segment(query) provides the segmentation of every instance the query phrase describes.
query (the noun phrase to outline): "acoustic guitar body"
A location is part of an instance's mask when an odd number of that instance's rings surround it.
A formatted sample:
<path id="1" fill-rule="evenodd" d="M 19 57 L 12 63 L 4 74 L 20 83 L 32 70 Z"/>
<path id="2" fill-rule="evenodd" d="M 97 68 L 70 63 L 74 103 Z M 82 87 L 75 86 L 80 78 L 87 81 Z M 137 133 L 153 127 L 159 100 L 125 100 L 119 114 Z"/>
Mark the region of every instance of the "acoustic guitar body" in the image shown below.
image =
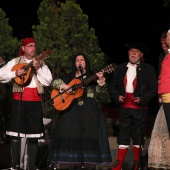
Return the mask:
<path id="1" fill-rule="evenodd" d="M 64 110 L 69 107 L 70 104 L 72 103 L 73 99 L 77 98 L 82 96 L 83 92 L 83 88 L 78 88 L 80 89 L 77 89 L 71 93 L 64 92 L 64 93 L 61 92 L 60 94 L 59 91 L 55 89 L 53 89 L 51 94 L 51 98 L 54 98 L 53 103 L 54 101 L 53 106 L 59 111 L 60 111 Z M 81 80 L 79 79 L 73 79 L 68 85 L 68 86 L 73 87 L 74 90 L 74 86 L 78 86 L 81 85 Z"/>
<path id="2" fill-rule="evenodd" d="M 84 82 L 80 82 L 82 81 L 78 78 L 72 80 L 72 81 L 67 85 L 73 89 L 73 92 L 71 94 L 66 92 L 70 89 L 64 90 L 64 91 L 59 93 L 59 91 L 55 89 L 53 89 L 51 94 L 51 98 L 53 101 L 53 106 L 59 111 L 61 111 L 67 108 L 71 103 L 73 99 L 80 97 L 83 95 L 83 91 L 86 86 L 93 80 L 98 77 L 96 76 L 98 75 L 94 74 L 86 79 L 82 79 L 84 80 Z M 116 67 L 117 67 L 116 64 L 112 63 L 101 70 L 101 72 L 105 73 L 112 73 L 110 72 L 115 71 Z"/>

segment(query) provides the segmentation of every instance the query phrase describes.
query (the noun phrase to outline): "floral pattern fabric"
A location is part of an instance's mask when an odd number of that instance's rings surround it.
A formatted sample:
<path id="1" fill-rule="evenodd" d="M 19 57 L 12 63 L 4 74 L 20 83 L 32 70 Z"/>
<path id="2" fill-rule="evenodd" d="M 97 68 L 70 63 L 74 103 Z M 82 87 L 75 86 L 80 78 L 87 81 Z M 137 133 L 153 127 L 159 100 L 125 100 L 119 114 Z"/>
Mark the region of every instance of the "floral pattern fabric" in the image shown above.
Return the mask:
<path id="1" fill-rule="evenodd" d="M 151 136 L 150 143 L 148 149 L 148 167 L 152 169 L 163 169 L 170 170 L 170 141 L 169 134 L 165 117 L 165 112 L 164 114 L 163 106 L 161 106 L 157 115 L 153 129 Z"/>

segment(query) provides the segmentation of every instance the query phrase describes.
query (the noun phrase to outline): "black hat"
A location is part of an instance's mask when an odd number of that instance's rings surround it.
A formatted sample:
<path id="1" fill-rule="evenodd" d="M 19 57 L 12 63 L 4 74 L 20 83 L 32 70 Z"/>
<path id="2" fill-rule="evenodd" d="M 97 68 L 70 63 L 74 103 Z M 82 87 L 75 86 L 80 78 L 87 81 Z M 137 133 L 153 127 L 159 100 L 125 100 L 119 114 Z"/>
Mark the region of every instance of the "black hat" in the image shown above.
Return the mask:
<path id="1" fill-rule="evenodd" d="M 167 31 L 163 32 L 161 36 L 161 41 L 163 39 L 164 41 L 167 37 Z"/>
<path id="2" fill-rule="evenodd" d="M 131 49 L 129 48 L 134 48 L 139 50 L 143 53 L 147 52 L 148 50 L 144 42 L 133 42 L 125 44 L 125 47 Z"/>

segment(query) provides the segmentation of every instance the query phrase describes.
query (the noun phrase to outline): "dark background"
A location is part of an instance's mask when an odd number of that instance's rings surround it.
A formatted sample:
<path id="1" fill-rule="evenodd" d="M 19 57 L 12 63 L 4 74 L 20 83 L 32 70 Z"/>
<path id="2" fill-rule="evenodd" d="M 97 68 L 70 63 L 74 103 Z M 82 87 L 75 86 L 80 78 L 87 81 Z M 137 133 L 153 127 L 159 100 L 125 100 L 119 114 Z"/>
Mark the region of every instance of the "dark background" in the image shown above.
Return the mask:
<path id="1" fill-rule="evenodd" d="M 158 62 L 158 56 L 161 51 L 160 38 L 162 33 L 170 28 L 170 8 L 163 8 L 163 0 L 77 0 L 77 2 L 80 6 L 85 14 L 87 14 L 89 18 L 89 26 L 94 28 L 99 41 L 99 44 L 103 52 L 109 57 L 110 61 L 114 61 L 116 63 L 127 61 L 127 49 L 125 49 L 125 44 L 135 40 L 144 41 L 147 46 L 149 50 L 145 55 L 145 62 L 147 62 L 154 65 L 157 70 Z M 0 6 L 6 14 L 9 19 L 9 23 L 13 28 L 14 36 L 20 39 L 24 38 L 28 36 L 32 36 L 31 30 L 31 26 L 38 24 L 37 13 L 38 8 L 42 0 L 0 0 Z"/>

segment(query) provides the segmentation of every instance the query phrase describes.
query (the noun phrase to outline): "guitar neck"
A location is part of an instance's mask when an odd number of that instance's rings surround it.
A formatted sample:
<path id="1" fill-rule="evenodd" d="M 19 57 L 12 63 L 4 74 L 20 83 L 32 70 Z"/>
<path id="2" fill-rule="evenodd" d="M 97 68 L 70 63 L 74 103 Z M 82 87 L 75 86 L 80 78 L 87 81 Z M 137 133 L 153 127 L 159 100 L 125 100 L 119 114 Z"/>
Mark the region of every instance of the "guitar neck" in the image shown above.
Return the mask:
<path id="1" fill-rule="evenodd" d="M 84 81 L 85 85 L 87 85 L 93 80 L 98 77 L 97 76 L 95 73 L 94 75 L 93 75 L 89 77 Z"/>
<path id="2" fill-rule="evenodd" d="M 98 76 L 95 74 L 91 76 L 86 79 L 83 79 L 83 75 L 84 76 L 86 75 L 84 74 L 81 76 L 77 77 L 81 80 L 82 79 L 84 80 L 80 82 L 82 83 L 74 83 L 72 86 L 65 90 L 66 91 L 70 89 L 70 88 L 74 89 L 72 90 L 75 91 L 80 88 L 84 85 L 86 86 L 93 80 Z"/>
<path id="3" fill-rule="evenodd" d="M 116 66 L 117 68 L 116 64 L 112 63 L 114 64 L 111 64 L 107 66 L 98 72 L 107 73 L 112 73 L 110 72 L 115 71 Z M 85 86 L 86 86 L 93 80 L 97 78 L 96 72 L 95 74 L 94 74 L 86 79 L 84 79 L 84 82 Z M 76 86 L 76 88 L 80 88 L 82 85 L 83 87 L 83 83 L 80 83 L 80 84 Z M 82 75 L 81 77 L 82 79 L 84 75 Z"/>
<path id="4" fill-rule="evenodd" d="M 33 66 L 33 62 L 32 60 L 29 64 L 24 67 L 25 71 L 26 71 L 31 67 Z"/>
<path id="5" fill-rule="evenodd" d="M 34 59 L 39 62 L 40 61 L 45 59 L 49 56 L 50 52 L 49 50 L 48 50 L 44 52 L 35 57 Z M 33 62 L 32 60 L 29 64 L 24 67 L 25 71 L 26 71 L 31 67 L 33 66 Z"/>

